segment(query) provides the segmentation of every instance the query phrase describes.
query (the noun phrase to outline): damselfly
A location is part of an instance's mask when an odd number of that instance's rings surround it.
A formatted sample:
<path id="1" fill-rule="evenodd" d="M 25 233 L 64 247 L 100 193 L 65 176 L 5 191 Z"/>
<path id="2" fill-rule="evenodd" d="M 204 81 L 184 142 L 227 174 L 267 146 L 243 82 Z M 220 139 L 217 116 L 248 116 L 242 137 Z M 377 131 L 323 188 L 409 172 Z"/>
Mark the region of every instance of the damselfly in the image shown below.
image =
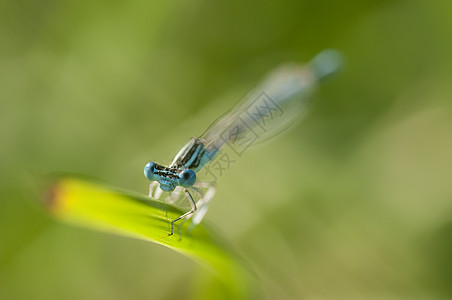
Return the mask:
<path id="1" fill-rule="evenodd" d="M 170 192 L 168 199 L 178 198 L 180 195 L 189 202 L 191 209 L 171 222 L 171 236 L 174 231 L 174 223 L 180 220 L 192 218 L 192 224 L 199 224 L 207 211 L 208 204 L 215 193 L 215 181 L 202 181 L 197 178 L 197 174 L 208 166 L 226 147 L 239 155 L 252 145 L 272 137 L 286 128 L 307 111 L 310 95 L 318 83 L 338 70 L 342 62 L 341 55 L 335 50 L 328 49 L 321 52 L 308 63 L 304 65 L 294 64 L 284 65 L 270 73 L 268 77 L 240 102 L 224 115 L 218 119 L 200 137 L 193 137 L 177 154 L 168 168 L 153 162 L 147 163 L 144 169 L 144 176 L 151 181 L 149 189 L 149 197 L 160 198 L 163 192 Z"/>

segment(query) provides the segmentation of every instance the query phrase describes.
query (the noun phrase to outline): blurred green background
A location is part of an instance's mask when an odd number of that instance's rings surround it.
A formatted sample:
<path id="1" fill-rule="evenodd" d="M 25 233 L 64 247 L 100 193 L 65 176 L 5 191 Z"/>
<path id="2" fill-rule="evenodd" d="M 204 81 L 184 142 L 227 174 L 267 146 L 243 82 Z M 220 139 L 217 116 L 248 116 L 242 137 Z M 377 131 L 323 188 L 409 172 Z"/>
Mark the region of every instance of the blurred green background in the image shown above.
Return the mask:
<path id="1" fill-rule="evenodd" d="M 148 183 L 141 170 L 149 159 L 167 164 L 192 135 L 199 135 L 217 117 L 233 105 L 270 70 L 286 61 L 307 61 L 325 47 L 341 49 L 347 60 L 346 70 L 319 90 L 313 109 L 304 121 L 275 141 L 249 151 L 218 181 L 218 190 L 206 218 L 254 268 L 265 299 L 452 299 L 452 1 L 388 1 L 173 1 L 40 1 L 6 0 L 0 3 L 0 299 L 195 299 L 202 289 L 206 295 L 217 293 L 206 271 L 189 259 L 166 248 L 140 241 L 88 231 L 55 222 L 42 212 L 32 188 L 33 178 L 54 171 L 68 171 L 91 175 L 116 186 L 146 193 Z"/>

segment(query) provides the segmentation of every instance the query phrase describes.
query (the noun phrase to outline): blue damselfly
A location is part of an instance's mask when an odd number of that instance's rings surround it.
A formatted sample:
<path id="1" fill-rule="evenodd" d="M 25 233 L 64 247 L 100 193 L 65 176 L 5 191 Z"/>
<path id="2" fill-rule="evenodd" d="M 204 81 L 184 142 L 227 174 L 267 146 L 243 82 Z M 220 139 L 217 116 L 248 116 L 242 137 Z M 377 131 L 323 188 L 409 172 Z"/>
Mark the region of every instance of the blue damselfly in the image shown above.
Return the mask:
<path id="1" fill-rule="evenodd" d="M 218 119 L 199 137 L 194 137 L 177 153 L 172 162 L 168 167 L 152 162 L 147 163 L 144 169 L 144 174 L 151 182 L 149 189 L 149 197 L 160 198 L 163 192 L 170 192 L 169 200 L 177 198 L 181 195 L 189 202 L 191 209 L 171 222 L 171 236 L 174 231 L 174 223 L 182 219 L 192 218 L 192 224 L 199 224 L 207 211 L 209 202 L 215 193 L 215 181 L 202 181 L 197 178 L 197 174 L 212 162 L 226 146 L 239 155 L 252 145 L 275 136 L 290 125 L 307 111 L 310 95 L 318 83 L 337 71 L 343 62 L 340 53 L 335 50 L 328 49 L 321 52 L 307 64 L 286 64 L 273 71 L 249 94 L 228 112 Z"/>

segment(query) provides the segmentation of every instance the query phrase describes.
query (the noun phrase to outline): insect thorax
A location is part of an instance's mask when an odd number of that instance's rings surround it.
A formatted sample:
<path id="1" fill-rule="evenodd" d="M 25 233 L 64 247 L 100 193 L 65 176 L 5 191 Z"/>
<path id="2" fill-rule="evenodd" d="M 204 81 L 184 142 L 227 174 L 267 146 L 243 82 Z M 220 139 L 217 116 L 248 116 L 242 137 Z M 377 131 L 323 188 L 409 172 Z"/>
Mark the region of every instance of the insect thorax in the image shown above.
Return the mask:
<path id="1" fill-rule="evenodd" d="M 201 167 L 201 163 L 203 159 L 206 150 L 204 144 L 204 140 L 194 137 L 178 152 L 169 168 L 182 169 L 191 169 L 195 171 L 195 172 Z"/>

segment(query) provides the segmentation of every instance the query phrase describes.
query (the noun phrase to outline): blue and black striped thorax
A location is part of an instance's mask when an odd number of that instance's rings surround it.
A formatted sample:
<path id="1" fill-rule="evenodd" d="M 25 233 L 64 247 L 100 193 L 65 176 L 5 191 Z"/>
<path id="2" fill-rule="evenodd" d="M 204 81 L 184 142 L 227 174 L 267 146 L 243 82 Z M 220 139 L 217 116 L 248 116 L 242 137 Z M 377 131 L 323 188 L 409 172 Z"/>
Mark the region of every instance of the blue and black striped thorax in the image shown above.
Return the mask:
<path id="1" fill-rule="evenodd" d="M 211 159 L 213 155 L 212 151 L 208 150 L 203 139 L 193 137 L 177 154 L 171 163 L 170 168 L 181 169 L 190 169 L 197 172 L 201 169 L 203 165 Z"/>
<path id="2" fill-rule="evenodd" d="M 204 164 L 210 160 L 217 151 L 208 150 L 203 139 L 196 138 L 192 138 L 178 153 L 169 167 L 167 167 L 151 162 L 147 163 L 144 169 L 144 175 L 151 181 L 156 181 L 160 183 L 160 188 L 164 191 L 173 191 L 177 186 L 190 187 L 196 182 L 196 172 L 198 172 Z"/>

